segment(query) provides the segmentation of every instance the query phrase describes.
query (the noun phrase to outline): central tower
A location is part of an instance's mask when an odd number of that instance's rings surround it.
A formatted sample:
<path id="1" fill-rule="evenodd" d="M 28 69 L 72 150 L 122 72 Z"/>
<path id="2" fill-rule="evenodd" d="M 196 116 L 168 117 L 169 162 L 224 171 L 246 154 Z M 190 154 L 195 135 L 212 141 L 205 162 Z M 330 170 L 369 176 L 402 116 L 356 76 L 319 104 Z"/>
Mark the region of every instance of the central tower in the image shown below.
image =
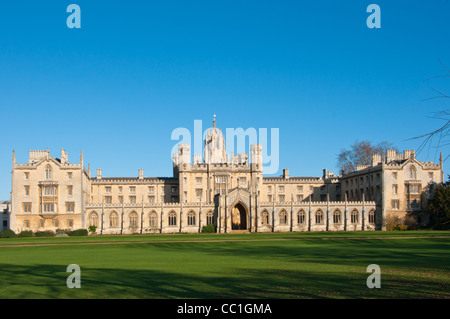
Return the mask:
<path id="1" fill-rule="evenodd" d="M 216 115 L 214 115 L 213 123 L 213 127 L 208 129 L 205 133 L 204 156 L 204 163 L 227 163 L 226 158 L 225 141 L 221 130 L 216 127 L 216 118 L 215 120 Z"/>

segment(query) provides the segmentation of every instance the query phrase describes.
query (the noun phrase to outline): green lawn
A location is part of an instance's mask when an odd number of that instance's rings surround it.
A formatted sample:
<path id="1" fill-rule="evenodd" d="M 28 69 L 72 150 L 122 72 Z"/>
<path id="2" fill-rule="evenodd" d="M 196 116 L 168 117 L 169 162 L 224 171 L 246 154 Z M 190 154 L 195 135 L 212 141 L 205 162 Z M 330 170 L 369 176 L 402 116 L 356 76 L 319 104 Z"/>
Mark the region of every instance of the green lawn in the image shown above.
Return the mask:
<path id="1" fill-rule="evenodd" d="M 450 298 L 450 232 L 409 232 L 354 232 L 220 235 L 216 234 L 108 236 L 58 238 L 0 239 L 0 298 Z M 69 289 L 66 285 L 67 274 L 66 269 L 69 264 L 78 264 L 81 268 L 81 289 Z M 378 264 L 381 268 L 381 289 L 369 289 L 366 285 L 368 264 Z"/>

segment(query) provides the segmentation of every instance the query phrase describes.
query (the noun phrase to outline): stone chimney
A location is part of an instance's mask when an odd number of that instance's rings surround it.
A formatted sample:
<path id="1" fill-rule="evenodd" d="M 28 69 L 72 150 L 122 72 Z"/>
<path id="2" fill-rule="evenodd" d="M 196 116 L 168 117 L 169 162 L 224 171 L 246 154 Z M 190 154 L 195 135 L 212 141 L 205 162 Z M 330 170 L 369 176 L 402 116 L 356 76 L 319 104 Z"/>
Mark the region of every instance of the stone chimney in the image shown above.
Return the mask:
<path id="1" fill-rule="evenodd" d="M 285 179 L 289 179 L 289 169 L 283 169 L 283 178 Z"/>
<path id="2" fill-rule="evenodd" d="M 143 173 L 143 169 L 139 169 L 139 179 L 143 179 L 144 178 Z"/>
<path id="3" fill-rule="evenodd" d="M 97 169 L 97 179 L 101 179 L 102 177 L 102 169 Z"/>

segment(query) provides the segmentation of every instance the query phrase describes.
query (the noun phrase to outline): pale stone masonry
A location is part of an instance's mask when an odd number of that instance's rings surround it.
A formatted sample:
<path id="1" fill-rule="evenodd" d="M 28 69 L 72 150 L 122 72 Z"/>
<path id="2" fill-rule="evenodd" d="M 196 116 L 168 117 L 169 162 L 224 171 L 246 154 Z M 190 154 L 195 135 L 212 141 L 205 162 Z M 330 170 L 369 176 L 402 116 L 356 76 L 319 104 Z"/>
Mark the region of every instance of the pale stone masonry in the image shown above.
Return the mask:
<path id="1" fill-rule="evenodd" d="M 250 154 L 237 154 L 227 159 L 223 135 L 215 125 L 206 132 L 203 159 L 197 153 L 191 161 L 190 145 L 180 144 L 178 151 L 173 157 L 173 177 L 163 178 L 145 177 L 142 169 L 138 169 L 138 177 L 103 177 L 99 168 L 95 177 L 91 176 L 90 168 L 85 168 L 82 151 L 79 163 L 70 163 L 66 152 L 62 148 L 60 158 L 53 158 L 48 151 L 30 151 L 28 163 L 22 164 L 16 163 L 14 151 L 13 158 L 10 228 L 17 233 L 23 230 L 41 231 L 46 230 L 87 228 L 91 225 L 97 226 L 97 234 L 163 233 L 198 233 L 204 225 L 215 224 L 219 233 L 229 233 L 234 231 L 261 232 L 332 231 L 384 230 L 387 216 L 394 214 L 403 218 L 408 215 L 414 216 L 419 223 L 424 223 L 423 207 L 433 186 L 443 182 L 442 157 L 439 164 L 417 161 L 414 151 L 405 151 L 402 155 L 389 150 L 384 157 L 374 156 L 372 166 L 358 167 L 357 171 L 336 175 L 324 169 L 322 177 L 292 177 L 286 168 L 281 177 L 264 177 L 262 173 L 262 145 L 250 145 Z"/>

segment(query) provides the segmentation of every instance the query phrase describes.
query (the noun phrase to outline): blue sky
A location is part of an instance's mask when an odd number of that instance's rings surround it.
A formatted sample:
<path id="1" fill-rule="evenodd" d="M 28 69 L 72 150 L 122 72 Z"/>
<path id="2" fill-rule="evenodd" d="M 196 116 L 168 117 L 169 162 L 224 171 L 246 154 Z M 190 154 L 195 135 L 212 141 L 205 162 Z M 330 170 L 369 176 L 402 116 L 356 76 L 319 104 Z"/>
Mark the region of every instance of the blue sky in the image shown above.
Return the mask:
<path id="1" fill-rule="evenodd" d="M 433 88 L 450 93 L 450 79 L 425 80 L 433 76 L 447 73 L 438 61 L 450 67 L 450 3 L 446 1 L 240 1 L 71 1 L 10 1 L 1 5 L 0 12 L 0 106 L 2 120 L 0 142 L 0 199 L 9 199 L 12 149 L 16 149 L 17 162 L 27 162 L 29 150 L 49 149 L 57 158 L 61 148 L 66 148 L 71 162 L 79 162 L 80 149 L 93 170 L 103 168 L 103 176 L 137 176 L 139 168 L 144 168 L 144 176 L 172 176 L 171 151 L 176 142 L 171 140 L 171 132 L 179 126 L 193 130 L 194 120 L 203 120 L 204 128 L 211 123 L 213 114 L 217 114 L 217 126 L 224 128 L 280 128 L 280 169 L 289 168 L 291 176 L 321 176 L 323 167 L 337 172 L 336 154 L 357 140 L 389 141 L 401 149 L 416 149 L 421 142 L 407 139 L 435 129 L 442 123 L 430 117 L 433 113 L 448 108 L 450 102 L 443 99 L 423 100 L 435 95 Z M 381 29 L 368 29 L 366 7 L 373 2 L 381 7 Z M 68 29 L 66 8 L 73 2 L 81 7 L 81 29 Z M 418 154 L 420 160 L 437 161 L 435 148 Z"/>

